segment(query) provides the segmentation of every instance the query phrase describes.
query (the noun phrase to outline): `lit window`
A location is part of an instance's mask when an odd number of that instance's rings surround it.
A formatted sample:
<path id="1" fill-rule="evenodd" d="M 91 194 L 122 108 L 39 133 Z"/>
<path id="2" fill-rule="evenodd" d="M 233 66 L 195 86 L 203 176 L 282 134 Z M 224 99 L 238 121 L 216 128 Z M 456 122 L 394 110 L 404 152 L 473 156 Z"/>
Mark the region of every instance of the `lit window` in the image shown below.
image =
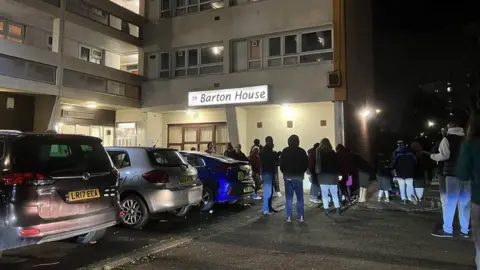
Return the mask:
<path id="1" fill-rule="evenodd" d="M 222 8 L 224 7 L 224 1 L 222 0 L 178 0 L 177 3 L 176 14 L 177 16 L 182 15 L 190 14 L 199 12 L 200 11 L 205 11 Z"/>
<path id="2" fill-rule="evenodd" d="M 9 24 L 8 27 L 8 35 L 17 36 L 23 36 L 23 27 L 21 26 L 16 25 L 12 24 Z"/>
<path id="3" fill-rule="evenodd" d="M 16 38 L 8 36 L 7 35 L 7 39 L 11 41 L 19 43 L 23 43 L 23 40 L 21 39 Z"/>
<path id="4" fill-rule="evenodd" d="M 223 68 L 224 48 L 223 46 L 216 45 L 214 46 L 209 46 L 198 48 L 192 48 L 184 50 L 179 50 L 175 51 L 175 71 L 174 73 L 175 77 L 190 76 L 201 74 L 208 74 L 219 73 L 223 72 Z"/>
<path id="5" fill-rule="evenodd" d="M 0 32 L 3 32 L 4 30 L 5 22 L 4 21 L 0 21 Z"/>

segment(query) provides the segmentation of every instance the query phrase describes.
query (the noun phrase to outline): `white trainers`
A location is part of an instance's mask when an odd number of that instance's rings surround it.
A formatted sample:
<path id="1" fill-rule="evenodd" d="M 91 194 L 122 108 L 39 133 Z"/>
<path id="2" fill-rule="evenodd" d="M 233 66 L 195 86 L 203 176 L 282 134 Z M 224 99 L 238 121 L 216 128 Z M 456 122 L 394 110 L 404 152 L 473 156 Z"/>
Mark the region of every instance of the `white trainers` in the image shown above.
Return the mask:
<path id="1" fill-rule="evenodd" d="M 292 221 L 291 217 L 287 217 L 286 220 L 287 223 L 291 223 Z"/>
<path id="2" fill-rule="evenodd" d="M 275 195 L 277 197 L 282 197 L 282 193 L 280 192 L 276 192 Z"/>

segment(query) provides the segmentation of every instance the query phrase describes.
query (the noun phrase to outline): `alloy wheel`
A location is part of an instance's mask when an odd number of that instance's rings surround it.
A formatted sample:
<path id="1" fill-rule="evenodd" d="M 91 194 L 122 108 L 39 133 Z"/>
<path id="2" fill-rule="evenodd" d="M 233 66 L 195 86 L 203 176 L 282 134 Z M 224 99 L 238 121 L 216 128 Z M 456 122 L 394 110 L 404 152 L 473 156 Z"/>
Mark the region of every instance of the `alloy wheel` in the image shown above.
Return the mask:
<path id="1" fill-rule="evenodd" d="M 125 223 L 129 225 L 134 225 L 138 223 L 142 217 L 142 211 L 141 211 L 139 202 L 136 201 L 132 199 L 128 199 L 124 201 L 123 201 L 121 206 L 124 212 L 124 214 L 122 218 Z"/>

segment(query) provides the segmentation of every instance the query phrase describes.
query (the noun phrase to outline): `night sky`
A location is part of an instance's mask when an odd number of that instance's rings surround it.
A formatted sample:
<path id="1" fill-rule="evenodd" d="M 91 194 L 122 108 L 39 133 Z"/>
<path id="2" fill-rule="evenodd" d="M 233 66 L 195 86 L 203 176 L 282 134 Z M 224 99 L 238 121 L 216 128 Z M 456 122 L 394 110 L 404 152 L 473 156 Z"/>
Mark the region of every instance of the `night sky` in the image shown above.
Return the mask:
<path id="1" fill-rule="evenodd" d="M 422 94 L 419 85 L 437 81 L 452 81 L 455 94 L 466 93 L 465 85 L 468 83 L 480 88 L 480 18 L 480 0 L 461 1 L 401 0 L 373 0 L 374 53 L 375 73 L 375 92 L 377 100 L 383 106 L 384 118 L 381 127 L 384 131 L 393 134 L 396 138 L 411 141 L 414 135 L 424 131 L 424 125 L 430 115 L 438 115 L 439 106 L 427 106 L 431 103 L 437 103 L 437 99 Z M 459 111 L 464 109 L 464 104 L 467 94 L 454 100 L 455 105 Z M 476 75 L 475 82 L 466 82 L 466 73 Z M 438 120 L 444 124 L 448 118 Z"/>

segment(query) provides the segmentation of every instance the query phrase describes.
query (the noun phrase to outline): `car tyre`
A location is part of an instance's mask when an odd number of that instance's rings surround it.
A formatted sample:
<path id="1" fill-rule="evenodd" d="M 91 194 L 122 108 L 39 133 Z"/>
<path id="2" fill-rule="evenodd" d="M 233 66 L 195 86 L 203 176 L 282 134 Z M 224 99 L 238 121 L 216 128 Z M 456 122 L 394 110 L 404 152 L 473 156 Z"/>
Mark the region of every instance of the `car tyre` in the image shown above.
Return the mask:
<path id="1" fill-rule="evenodd" d="M 101 230 L 92 231 L 84 235 L 76 237 L 76 241 L 79 243 L 83 244 L 87 244 L 94 243 L 101 239 L 104 235 L 106 231 L 106 229 L 99 229 Z"/>
<path id="2" fill-rule="evenodd" d="M 202 199 L 202 200 L 199 204 L 199 210 L 202 211 L 210 211 L 213 207 L 215 203 L 215 198 L 214 194 L 210 188 L 204 186 L 203 188 Z"/>
<path id="3" fill-rule="evenodd" d="M 121 218 L 121 223 L 126 227 L 136 229 L 142 229 L 146 225 L 149 220 L 150 214 L 146 205 L 140 197 L 136 195 L 129 195 L 121 200 L 121 207 L 125 214 Z"/>

